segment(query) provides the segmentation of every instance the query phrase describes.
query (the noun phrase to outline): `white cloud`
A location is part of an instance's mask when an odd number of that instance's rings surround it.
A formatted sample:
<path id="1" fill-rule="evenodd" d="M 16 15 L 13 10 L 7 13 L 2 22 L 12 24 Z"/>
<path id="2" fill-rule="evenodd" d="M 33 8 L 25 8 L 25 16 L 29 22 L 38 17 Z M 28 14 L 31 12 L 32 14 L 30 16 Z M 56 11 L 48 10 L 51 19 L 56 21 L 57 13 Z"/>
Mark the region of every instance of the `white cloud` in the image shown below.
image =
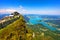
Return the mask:
<path id="1" fill-rule="evenodd" d="M 24 8 L 24 7 L 20 5 L 17 10 L 19 12 L 22 14 L 26 14 L 25 13 L 27 14 L 29 12 L 25 9 Z"/>
<path id="2" fill-rule="evenodd" d="M 17 10 L 11 9 L 0 9 L 0 13 L 11 13 Z"/>
<path id="3" fill-rule="evenodd" d="M 24 7 L 20 5 L 18 8 L 12 9 L 14 8 L 10 9 L 0 9 L 0 13 L 8 13 L 6 12 L 11 13 L 13 13 L 11 12 L 17 11 L 21 13 L 22 14 L 42 14 L 53 15 L 59 15 L 60 14 L 60 10 L 38 10 L 32 9 L 34 10 L 28 10 L 24 8 Z"/>
<path id="4" fill-rule="evenodd" d="M 52 15 L 59 15 L 60 13 L 60 11 L 56 10 L 32 10 L 30 11 L 29 12 L 29 13 L 40 14 Z"/>
<path id="5" fill-rule="evenodd" d="M 51 15 L 59 15 L 60 14 L 60 10 L 51 10 L 53 9 L 49 10 L 33 10 L 35 9 L 31 10 L 24 9 L 24 7 L 20 5 L 18 9 L 20 9 L 18 11 L 23 14 L 40 14 Z"/>

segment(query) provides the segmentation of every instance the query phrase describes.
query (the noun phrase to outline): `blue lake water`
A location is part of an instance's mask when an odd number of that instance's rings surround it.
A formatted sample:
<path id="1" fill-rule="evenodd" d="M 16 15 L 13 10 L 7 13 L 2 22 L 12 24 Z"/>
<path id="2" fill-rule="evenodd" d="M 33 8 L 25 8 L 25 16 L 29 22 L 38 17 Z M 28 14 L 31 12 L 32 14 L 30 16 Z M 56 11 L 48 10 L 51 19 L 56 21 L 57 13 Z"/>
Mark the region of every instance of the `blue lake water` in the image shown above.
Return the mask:
<path id="1" fill-rule="evenodd" d="M 50 26 L 43 21 L 39 22 L 39 20 L 44 20 L 42 18 L 36 17 L 34 18 L 30 18 L 29 22 L 33 24 L 40 24 L 45 25 L 43 26 L 49 29 L 54 31 L 57 30 L 55 27 Z"/>

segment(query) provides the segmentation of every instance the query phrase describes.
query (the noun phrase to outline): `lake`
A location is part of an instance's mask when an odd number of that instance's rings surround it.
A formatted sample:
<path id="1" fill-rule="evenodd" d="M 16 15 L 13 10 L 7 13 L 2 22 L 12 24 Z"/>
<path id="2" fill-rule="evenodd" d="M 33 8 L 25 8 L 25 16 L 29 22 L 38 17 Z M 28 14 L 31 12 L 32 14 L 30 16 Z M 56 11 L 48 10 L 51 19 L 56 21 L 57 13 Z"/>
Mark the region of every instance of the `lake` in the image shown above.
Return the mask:
<path id="1" fill-rule="evenodd" d="M 57 29 L 57 28 L 50 26 L 46 23 L 43 21 L 42 22 L 43 18 L 37 17 L 32 17 L 29 19 L 29 23 L 34 24 L 32 25 L 39 24 L 45 25 L 43 26 L 51 30 L 56 31 Z M 60 31 L 59 29 L 58 31 Z"/>

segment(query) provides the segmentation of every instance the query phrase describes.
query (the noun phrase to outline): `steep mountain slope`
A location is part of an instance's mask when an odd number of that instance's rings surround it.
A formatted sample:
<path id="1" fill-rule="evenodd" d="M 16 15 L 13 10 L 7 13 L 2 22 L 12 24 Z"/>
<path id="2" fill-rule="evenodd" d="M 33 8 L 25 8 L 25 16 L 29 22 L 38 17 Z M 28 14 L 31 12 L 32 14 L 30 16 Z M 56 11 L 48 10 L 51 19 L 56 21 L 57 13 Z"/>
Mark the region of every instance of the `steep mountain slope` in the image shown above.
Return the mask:
<path id="1" fill-rule="evenodd" d="M 60 40 L 60 33 L 57 33 L 57 31 L 52 31 L 47 28 L 43 25 L 40 24 L 30 25 L 31 24 L 27 25 L 32 31 L 33 29 L 34 35 L 34 36 L 33 40 Z"/>
<path id="2" fill-rule="evenodd" d="M 32 31 L 31 30 L 26 28 L 25 20 L 24 20 L 23 16 L 20 15 L 20 18 L 16 21 L 10 24 L 4 28 L 0 30 L 0 40 L 31 40 L 32 38 Z"/>

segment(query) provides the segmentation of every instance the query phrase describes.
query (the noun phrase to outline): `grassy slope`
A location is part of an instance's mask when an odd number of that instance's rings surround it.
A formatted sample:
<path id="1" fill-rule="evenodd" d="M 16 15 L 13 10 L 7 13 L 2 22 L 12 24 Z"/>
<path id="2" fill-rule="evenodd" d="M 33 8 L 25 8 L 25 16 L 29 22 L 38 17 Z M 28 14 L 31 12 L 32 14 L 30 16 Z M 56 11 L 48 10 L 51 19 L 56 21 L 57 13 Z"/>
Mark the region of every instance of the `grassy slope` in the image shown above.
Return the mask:
<path id="1" fill-rule="evenodd" d="M 31 31 L 30 34 L 27 28 L 26 30 L 26 25 L 23 17 L 21 15 L 20 18 L 16 21 L 12 23 L 6 27 L 0 30 L 0 40 L 28 40 L 31 35 L 32 37 Z M 25 36 L 28 35 L 30 36 Z M 26 32 L 27 30 L 27 34 Z M 31 38 L 29 39 L 31 40 Z"/>
<path id="2" fill-rule="evenodd" d="M 27 25 L 28 27 L 32 29 L 35 34 L 35 38 L 32 40 L 60 40 L 60 36 L 56 35 L 58 34 L 54 32 L 46 28 L 42 25 L 38 24 L 40 25 Z M 47 29 L 47 31 L 41 30 L 44 29 L 46 30 Z"/>

